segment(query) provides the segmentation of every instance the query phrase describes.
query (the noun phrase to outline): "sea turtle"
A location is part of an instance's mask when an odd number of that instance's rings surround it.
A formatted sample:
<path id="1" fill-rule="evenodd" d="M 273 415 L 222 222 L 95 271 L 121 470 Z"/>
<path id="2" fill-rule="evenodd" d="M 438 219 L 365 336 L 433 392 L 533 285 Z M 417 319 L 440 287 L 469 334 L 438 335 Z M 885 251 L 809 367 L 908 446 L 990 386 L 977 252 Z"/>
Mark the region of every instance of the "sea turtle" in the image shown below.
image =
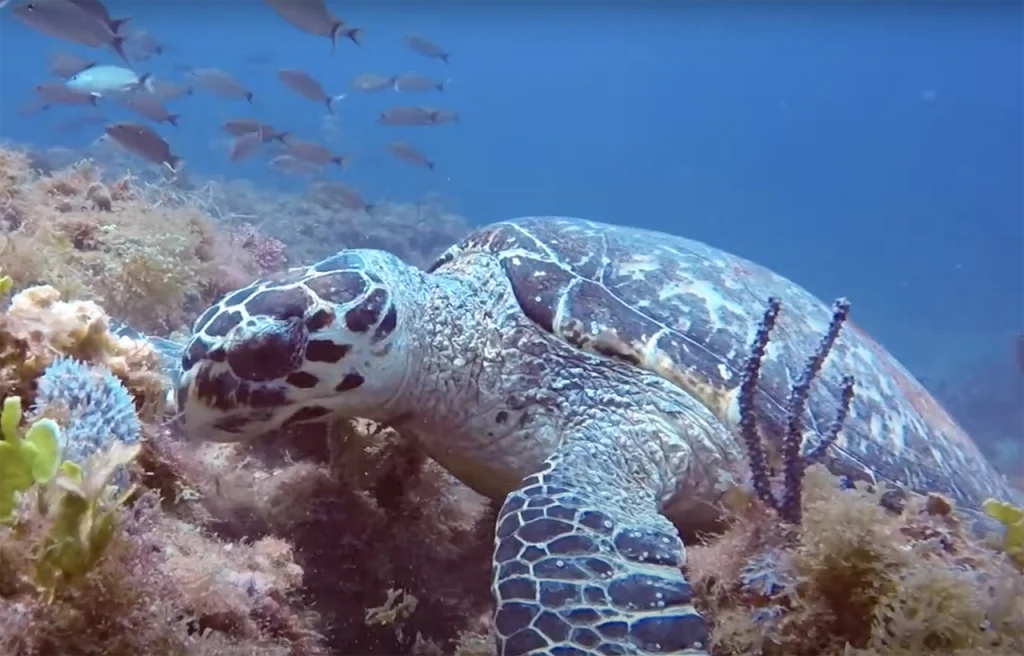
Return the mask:
<path id="1" fill-rule="evenodd" d="M 786 393 L 828 326 L 832 311 L 810 293 L 766 268 L 698 242 L 667 234 L 564 217 L 527 217 L 479 228 L 423 272 L 380 250 L 349 250 L 232 292 L 201 315 L 182 357 L 178 401 L 186 430 L 202 440 L 241 441 L 292 424 L 338 416 L 372 418 L 413 436 L 431 456 L 471 488 L 502 502 L 493 556 L 494 627 L 500 654 L 704 654 L 708 632 L 683 573 L 684 547 L 679 532 L 712 518 L 717 501 L 742 477 L 747 463 L 738 431 L 737 385 L 769 296 L 781 300 L 783 308 L 768 347 L 755 404 L 758 426 L 769 445 L 785 432 Z M 824 459 L 832 471 L 855 478 L 892 481 L 913 490 L 942 492 L 968 508 L 1006 494 L 1003 482 L 967 436 L 893 357 L 850 322 L 844 328 L 808 398 L 805 441 L 818 440 L 834 417 L 842 376 L 854 376 L 857 390 L 843 431 Z"/>

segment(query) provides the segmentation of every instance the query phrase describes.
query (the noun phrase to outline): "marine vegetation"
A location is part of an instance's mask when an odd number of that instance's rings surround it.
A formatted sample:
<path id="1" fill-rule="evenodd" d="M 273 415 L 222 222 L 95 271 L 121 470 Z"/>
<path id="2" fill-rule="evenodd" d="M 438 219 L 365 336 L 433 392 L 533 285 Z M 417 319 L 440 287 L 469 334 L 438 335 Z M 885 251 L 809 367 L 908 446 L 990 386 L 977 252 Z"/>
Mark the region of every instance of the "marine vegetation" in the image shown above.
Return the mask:
<path id="1" fill-rule="evenodd" d="M 781 451 L 782 477 L 775 476 L 751 416 L 759 369 L 780 308 L 778 301 L 771 299 L 747 363 L 740 399 L 741 427 L 750 462 L 752 491 L 732 495 L 727 509 L 729 528 L 689 552 L 689 566 L 699 606 L 713 622 L 711 651 L 715 656 L 757 654 L 766 656 L 796 654 L 859 656 L 946 654 L 1009 654 L 1024 651 L 1024 577 L 1015 569 L 1009 526 L 1004 550 L 988 548 L 943 495 L 907 496 L 883 483 L 845 482 L 818 463 L 838 436 L 854 393 L 854 379 L 844 378 L 838 412 L 823 441 L 806 453 L 801 452 L 802 419 L 807 392 L 849 311 L 846 302 L 837 302 L 827 335 L 791 388 L 787 413 L 788 424 Z M 1008 503 L 986 502 L 989 514 L 1011 523 L 1021 518 Z M 894 509 L 893 496 L 904 499 Z M 782 498 L 774 489 L 781 482 Z"/>
<path id="2" fill-rule="evenodd" d="M 33 158 L 27 153 L 2 147 L 0 157 L 0 268 L 8 273 L 17 289 L 40 283 L 51 285 L 65 298 L 91 299 L 140 330 L 163 334 L 186 327 L 195 313 L 216 297 L 257 276 L 267 274 L 284 265 L 284 258 L 266 260 L 266 246 L 256 234 L 233 234 L 227 229 L 219 229 L 197 205 L 184 202 L 157 206 L 149 200 L 152 185 L 127 174 L 113 181 L 103 181 L 99 167 L 88 160 L 80 160 L 69 167 L 45 173 L 34 168 Z"/>

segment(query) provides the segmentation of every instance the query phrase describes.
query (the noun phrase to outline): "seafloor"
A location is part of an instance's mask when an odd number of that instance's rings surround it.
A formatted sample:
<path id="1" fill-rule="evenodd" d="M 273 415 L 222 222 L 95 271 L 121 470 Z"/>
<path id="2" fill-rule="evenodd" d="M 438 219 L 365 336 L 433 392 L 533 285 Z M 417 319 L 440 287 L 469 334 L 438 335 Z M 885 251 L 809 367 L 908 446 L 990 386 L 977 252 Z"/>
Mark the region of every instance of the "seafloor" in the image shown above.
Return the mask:
<path id="1" fill-rule="evenodd" d="M 382 247 L 420 266 L 470 229 L 437 198 L 414 204 L 382 204 L 371 215 L 341 208 L 329 183 L 313 184 L 305 194 L 275 194 L 238 182 L 193 181 L 186 186 L 129 174 L 121 161 L 76 161 L 66 153 L 35 153 L 8 147 L 0 151 L 0 257 L 6 308 L 0 319 L 0 398 L 20 397 L 28 419 L 21 429 L 4 414 L 4 439 L 38 459 L 43 450 L 27 425 L 50 418 L 68 435 L 82 433 L 81 417 L 54 397 L 38 405 L 39 379 L 60 356 L 74 357 L 116 377 L 133 396 L 141 449 L 119 454 L 129 463 L 130 481 L 120 481 L 104 468 L 115 456 L 101 450 L 81 465 L 82 475 L 36 467 L 12 498 L 13 509 L 0 525 L 0 655 L 100 654 L 492 654 L 489 587 L 494 505 L 467 490 L 389 429 L 353 421 L 248 447 L 187 442 L 168 427 L 158 356 L 148 344 L 111 335 L 111 316 L 150 334 L 180 334 L 212 300 L 256 277 L 326 255 L 325 247 Z M 898 512 L 882 507 L 882 489 L 841 489 L 829 472 L 813 467 L 805 479 L 802 524 L 785 529 L 755 498 L 738 492 L 730 504 L 726 527 L 689 548 L 689 570 L 702 612 L 712 620 L 714 655 L 1024 654 L 1024 519 L 1009 517 L 1007 532 L 976 539 L 942 497 L 911 500 Z M 12 447 L 0 451 L 0 511 L 12 478 Z M 288 242 L 271 237 L 273 217 L 289 216 Z"/>

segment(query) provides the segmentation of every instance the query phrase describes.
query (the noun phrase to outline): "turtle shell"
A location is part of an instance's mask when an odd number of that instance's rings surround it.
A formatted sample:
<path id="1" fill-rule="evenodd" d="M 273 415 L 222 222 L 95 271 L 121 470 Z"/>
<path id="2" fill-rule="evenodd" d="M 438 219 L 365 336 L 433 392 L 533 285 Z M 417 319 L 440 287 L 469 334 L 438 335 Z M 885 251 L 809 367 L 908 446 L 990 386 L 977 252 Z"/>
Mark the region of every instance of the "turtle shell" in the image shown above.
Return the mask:
<path id="1" fill-rule="evenodd" d="M 744 365 L 770 296 L 783 303 L 763 364 L 755 406 L 759 428 L 770 452 L 778 451 L 785 428 L 788 391 L 828 328 L 833 309 L 801 287 L 764 267 L 696 241 L 657 232 L 563 217 L 528 217 L 482 227 L 444 253 L 431 270 L 471 253 L 490 253 L 499 259 L 524 314 L 542 329 L 583 350 L 618 359 L 670 379 L 707 406 L 726 425 L 739 430 L 737 394 Z M 854 400 L 840 436 L 822 460 L 834 473 L 856 480 L 884 481 L 907 490 L 944 493 L 962 507 L 979 508 L 986 498 L 1009 496 L 1003 477 L 993 469 L 967 434 L 893 356 L 848 319 L 810 392 L 805 419 L 805 450 L 813 447 L 836 417 L 843 375 L 852 375 L 856 382 Z"/>

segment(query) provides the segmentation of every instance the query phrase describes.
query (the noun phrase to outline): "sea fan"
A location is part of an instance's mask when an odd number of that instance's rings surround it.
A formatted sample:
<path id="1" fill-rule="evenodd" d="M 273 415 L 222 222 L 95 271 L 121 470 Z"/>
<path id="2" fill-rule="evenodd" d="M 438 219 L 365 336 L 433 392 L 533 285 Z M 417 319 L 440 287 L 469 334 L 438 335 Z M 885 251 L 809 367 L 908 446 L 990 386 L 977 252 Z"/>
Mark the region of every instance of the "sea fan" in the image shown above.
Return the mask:
<path id="1" fill-rule="evenodd" d="M 38 381 L 37 395 L 33 411 L 36 416 L 55 413 L 64 413 L 62 436 L 63 459 L 82 464 L 91 454 L 104 448 L 114 439 L 132 445 L 139 440 L 141 428 L 133 398 L 118 378 L 103 366 L 92 366 L 71 358 L 59 358 L 48 366 Z"/>

